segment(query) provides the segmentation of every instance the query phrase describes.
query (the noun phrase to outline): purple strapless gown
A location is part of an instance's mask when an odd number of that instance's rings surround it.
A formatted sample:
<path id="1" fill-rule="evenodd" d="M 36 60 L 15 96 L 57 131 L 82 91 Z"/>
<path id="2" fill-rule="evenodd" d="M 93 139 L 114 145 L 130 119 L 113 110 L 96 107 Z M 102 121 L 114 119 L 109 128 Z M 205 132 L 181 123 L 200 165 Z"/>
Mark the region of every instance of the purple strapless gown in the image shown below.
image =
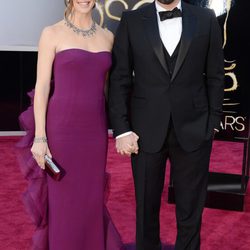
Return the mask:
<path id="1" fill-rule="evenodd" d="M 31 215 L 37 227 L 33 240 L 33 249 L 54 250 L 119 250 L 123 249 L 119 235 L 112 222 L 104 204 L 105 172 L 107 149 L 107 130 L 105 106 L 104 86 L 107 73 L 111 65 L 111 53 L 103 51 L 95 53 L 79 49 L 68 49 L 57 53 L 54 62 L 54 89 L 48 103 L 47 120 L 46 128 L 49 147 L 54 159 L 65 171 L 65 175 L 59 183 L 47 176 L 36 164 L 30 153 L 30 149 L 34 135 L 34 127 L 33 106 L 20 115 L 20 122 L 28 134 L 19 142 L 19 157 L 22 169 L 29 182 L 28 190 L 24 195 L 25 204 Z M 34 94 L 30 93 L 31 99 Z"/>

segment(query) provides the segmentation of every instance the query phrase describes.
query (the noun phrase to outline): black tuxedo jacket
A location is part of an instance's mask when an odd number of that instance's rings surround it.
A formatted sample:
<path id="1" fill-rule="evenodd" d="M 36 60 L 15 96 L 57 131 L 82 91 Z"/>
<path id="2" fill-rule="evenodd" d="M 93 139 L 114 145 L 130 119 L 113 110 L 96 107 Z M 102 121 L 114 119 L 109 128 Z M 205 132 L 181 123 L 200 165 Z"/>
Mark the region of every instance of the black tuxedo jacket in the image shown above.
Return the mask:
<path id="1" fill-rule="evenodd" d="M 164 55 L 163 46 L 159 33 L 155 3 L 150 4 L 135 11 L 124 12 L 121 19 L 116 35 L 113 50 L 113 65 L 110 77 L 109 100 L 109 111 L 111 123 L 115 136 L 128 131 L 133 131 L 139 135 L 139 146 L 146 152 L 156 152 L 160 150 L 166 138 L 170 117 L 172 117 L 173 125 L 179 142 L 185 151 L 195 151 L 206 140 L 212 137 L 214 128 L 219 128 L 224 89 L 224 62 L 221 37 L 221 31 L 213 11 L 187 4 L 182 1 L 182 9 L 183 15 L 182 19 L 183 27 L 178 57 L 172 77 L 170 77 Z"/>

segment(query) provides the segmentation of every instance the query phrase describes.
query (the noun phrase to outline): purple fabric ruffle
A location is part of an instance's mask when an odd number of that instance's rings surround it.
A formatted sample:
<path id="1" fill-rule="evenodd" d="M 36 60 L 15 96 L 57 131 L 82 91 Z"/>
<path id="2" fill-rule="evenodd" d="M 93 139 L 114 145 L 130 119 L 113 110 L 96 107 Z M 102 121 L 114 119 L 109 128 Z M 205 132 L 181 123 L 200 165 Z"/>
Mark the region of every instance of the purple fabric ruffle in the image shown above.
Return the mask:
<path id="1" fill-rule="evenodd" d="M 46 173 L 38 166 L 36 162 L 33 158 L 30 150 L 33 142 L 34 136 L 35 126 L 33 109 L 34 91 L 33 90 L 27 94 L 30 97 L 31 103 L 30 107 L 20 115 L 19 120 L 21 128 L 26 131 L 27 134 L 16 144 L 17 150 L 17 154 L 18 160 L 21 170 L 28 182 L 28 186 L 26 190 L 23 195 L 23 201 L 26 209 L 30 215 L 32 220 L 35 225 L 36 229 L 32 241 L 32 250 L 48 250 L 48 218 L 47 220 L 48 213 L 48 191 L 47 186 Z"/>

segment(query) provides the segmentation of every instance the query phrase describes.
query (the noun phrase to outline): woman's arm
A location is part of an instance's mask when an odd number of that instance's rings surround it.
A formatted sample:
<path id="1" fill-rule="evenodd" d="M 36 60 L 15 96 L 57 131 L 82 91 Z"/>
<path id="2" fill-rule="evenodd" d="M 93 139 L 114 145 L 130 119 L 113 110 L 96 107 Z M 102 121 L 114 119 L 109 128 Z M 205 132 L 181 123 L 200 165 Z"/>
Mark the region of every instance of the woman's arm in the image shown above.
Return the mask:
<path id="1" fill-rule="evenodd" d="M 51 36 L 53 36 L 52 31 L 50 27 L 43 29 L 39 44 L 38 56 L 37 69 L 37 77 L 35 89 L 34 107 L 35 123 L 35 137 L 46 137 L 45 126 L 45 119 L 47 107 L 48 98 L 50 90 L 50 86 L 52 67 L 55 54 L 55 46 L 51 40 Z"/>
<path id="2" fill-rule="evenodd" d="M 43 30 L 40 40 L 38 52 L 37 73 L 37 77 L 35 89 L 34 106 L 35 128 L 35 137 L 33 145 L 31 151 L 38 164 L 42 168 L 44 168 L 44 155 L 47 154 L 51 156 L 47 145 L 46 128 L 46 115 L 48 99 L 50 87 L 52 68 L 56 50 L 54 34 L 52 27 L 48 27 Z"/>

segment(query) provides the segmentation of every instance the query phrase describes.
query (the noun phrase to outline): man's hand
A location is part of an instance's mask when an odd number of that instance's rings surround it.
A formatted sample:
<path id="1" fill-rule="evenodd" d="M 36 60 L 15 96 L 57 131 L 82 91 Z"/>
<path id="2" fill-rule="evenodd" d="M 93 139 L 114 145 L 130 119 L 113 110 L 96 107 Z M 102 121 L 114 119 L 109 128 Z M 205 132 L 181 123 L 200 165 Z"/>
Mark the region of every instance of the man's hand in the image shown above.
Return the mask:
<path id="1" fill-rule="evenodd" d="M 129 156 L 133 153 L 138 154 L 139 147 L 137 142 L 139 138 L 133 131 L 131 134 L 121 137 L 116 139 L 116 146 L 117 152 L 121 154 L 122 155 L 126 154 L 125 155 Z"/>

